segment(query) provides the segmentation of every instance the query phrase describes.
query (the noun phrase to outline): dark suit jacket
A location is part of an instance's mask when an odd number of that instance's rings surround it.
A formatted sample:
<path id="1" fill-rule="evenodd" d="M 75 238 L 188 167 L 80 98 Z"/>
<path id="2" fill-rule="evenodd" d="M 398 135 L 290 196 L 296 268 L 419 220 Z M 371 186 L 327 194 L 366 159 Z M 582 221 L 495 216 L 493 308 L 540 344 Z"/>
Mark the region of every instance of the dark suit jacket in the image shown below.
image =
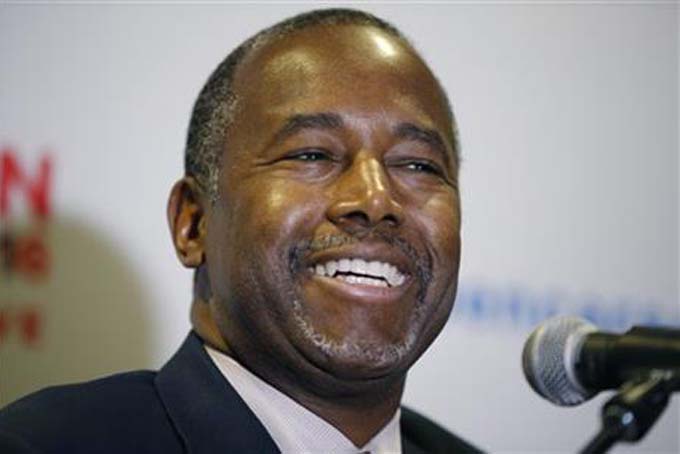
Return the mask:
<path id="1" fill-rule="evenodd" d="M 159 372 L 141 371 L 120 374 L 86 383 L 49 388 L 17 401 L 0 411 L 0 453 L 120 454 L 139 453 L 180 454 L 278 453 L 277 447 L 263 426 L 210 360 L 197 334 L 191 333 L 176 354 Z M 473 452 L 479 451 L 422 416 L 403 407 L 401 421 L 403 451 L 407 454 Z"/>

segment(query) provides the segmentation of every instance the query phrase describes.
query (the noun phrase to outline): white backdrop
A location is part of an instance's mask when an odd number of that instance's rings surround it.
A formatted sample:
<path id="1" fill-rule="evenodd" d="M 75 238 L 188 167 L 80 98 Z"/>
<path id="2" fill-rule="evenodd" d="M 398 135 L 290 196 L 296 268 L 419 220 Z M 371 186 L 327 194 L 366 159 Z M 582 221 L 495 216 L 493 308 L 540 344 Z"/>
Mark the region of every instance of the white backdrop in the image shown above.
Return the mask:
<path id="1" fill-rule="evenodd" d="M 435 345 L 411 372 L 404 401 L 492 452 L 573 452 L 595 433 L 602 396 L 576 409 L 555 408 L 532 393 L 523 380 L 519 363 L 522 344 L 534 324 L 555 312 L 585 315 L 604 328 L 623 329 L 633 323 L 679 324 L 678 285 L 678 3 L 566 4 L 370 4 L 361 6 L 393 22 L 411 37 L 449 91 L 460 126 L 464 162 L 462 170 L 464 246 L 460 296 L 451 322 Z M 237 44 L 256 31 L 294 13 L 309 9 L 311 5 L 253 4 L 245 5 L 119 4 L 0 4 L 0 191 L 6 190 L 0 275 L 0 405 L 44 385 L 84 379 L 124 369 L 160 367 L 187 333 L 191 275 L 176 262 L 165 223 L 165 202 L 171 183 L 181 175 L 183 145 L 192 102 L 212 69 Z M 635 452 L 679 453 L 680 449 L 677 401 Z M 20 266 L 27 238 L 39 239 L 45 261 L 42 276 Z M 47 196 L 52 204 L 46 220 L 39 221 L 27 196 L 29 189 Z M 51 181 L 38 171 L 41 158 L 50 161 Z"/>

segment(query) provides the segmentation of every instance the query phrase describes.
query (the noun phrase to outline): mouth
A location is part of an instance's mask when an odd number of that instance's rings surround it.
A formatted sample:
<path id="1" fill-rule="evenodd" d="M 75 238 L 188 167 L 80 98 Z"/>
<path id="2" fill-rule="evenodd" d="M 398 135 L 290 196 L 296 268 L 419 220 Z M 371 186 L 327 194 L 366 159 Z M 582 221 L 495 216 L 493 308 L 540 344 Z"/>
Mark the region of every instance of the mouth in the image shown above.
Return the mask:
<path id="1" fill-rule="evenodd" d="M 335 260 L 330 260 L 318 263 L 308 268 L 308 270 L 312 275 L 322 277 L 339 280 L 349 284 L 373 287 L 394 288 L 402 286 L 406 281 L 407 275 L 399 270 L 397 266 L 391 263 L 377 260 L 366 260 L 359 258 L 343 258 Z"/>

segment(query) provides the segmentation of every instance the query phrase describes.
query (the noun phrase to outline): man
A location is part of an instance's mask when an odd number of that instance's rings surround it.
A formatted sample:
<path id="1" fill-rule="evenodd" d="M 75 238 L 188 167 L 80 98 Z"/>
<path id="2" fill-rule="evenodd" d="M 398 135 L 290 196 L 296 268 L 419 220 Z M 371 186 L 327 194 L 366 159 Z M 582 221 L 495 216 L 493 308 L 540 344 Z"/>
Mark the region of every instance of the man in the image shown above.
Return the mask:
<path id="1" fill-rule="evenodd" d="M 457 185 L 458 155 L 453 116 L 442 88 L 424 62 L 396 29 L 369 14 L 348 10 L 324 10 L 300 15 L 264 30 L 232 52 L 211 76 L 195 104 L 187 141 L 186 174 L 172 189 L 167 214 L 178 258 L 196 272 L 191 317 L 194 329 L 176 355 L 158 372 L 132 372 L 80 385 L 49 389 L 15 403 L 0 413 L 0 452 L 360 452 L 475 452 L 474 448 L 423 417 L 400 406 L 407 371 L 433 341 L 446 322 L 455 298 L 460 250 L 460 205 Z"/>

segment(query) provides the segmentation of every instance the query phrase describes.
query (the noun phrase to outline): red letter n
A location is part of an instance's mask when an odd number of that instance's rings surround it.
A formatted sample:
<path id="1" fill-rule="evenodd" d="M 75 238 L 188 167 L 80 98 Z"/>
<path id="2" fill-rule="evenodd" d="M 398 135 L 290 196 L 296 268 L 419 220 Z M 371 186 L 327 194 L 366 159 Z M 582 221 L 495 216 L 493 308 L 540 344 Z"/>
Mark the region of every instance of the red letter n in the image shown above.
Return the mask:
<path id="1" fill-rule="evenodd" d="M 10 209 L 10 191 L 13 189 L 20 189 L 28 200 L 33 214 L 45 219 L 49 214 L 50 210 L 51 164 L 49 156 L 43 155 L 40 160 L 38 166 L 38 171 L 32 180 L 29 179 L 26 173 L 22 171 L 12 150 L 5 148 L 0 153 L 0 218 L 5 218 L 9 215 Z"/>

